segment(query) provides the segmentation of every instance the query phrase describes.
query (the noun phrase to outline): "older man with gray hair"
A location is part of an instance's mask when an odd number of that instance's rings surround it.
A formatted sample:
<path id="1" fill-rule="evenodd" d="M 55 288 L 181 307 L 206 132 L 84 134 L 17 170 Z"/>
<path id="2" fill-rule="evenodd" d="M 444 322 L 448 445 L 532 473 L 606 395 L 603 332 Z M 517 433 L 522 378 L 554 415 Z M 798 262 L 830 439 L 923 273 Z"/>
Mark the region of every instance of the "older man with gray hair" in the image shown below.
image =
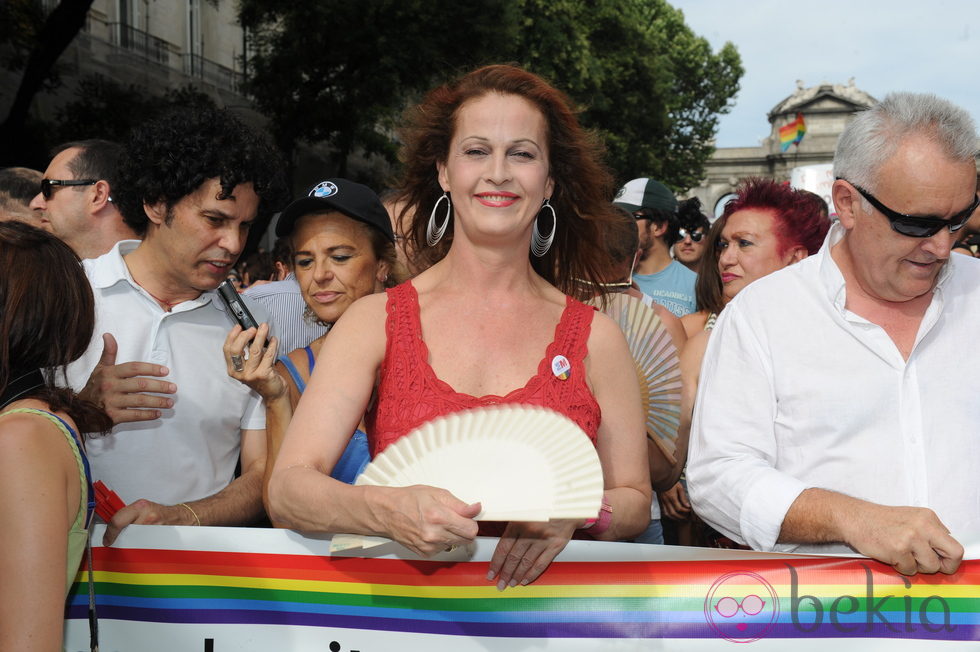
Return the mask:
<path id="1" fill-rule="evenodd" d="M 980 458 L 980 404 L 975 394 L 980 378 L 980 349 L 973 345 L 980 322 L 980 260 L 949 254 L 958 233 L 977 207 L 976 131 L 967 112 L 935 96 L 899 92 L 855 117 L 842 134 L 835 154 L 833 197 L 840 222 L 831 229 L 819 253 L 748 286 L 721 314 L 705 356 L 691 438 L 688 477 L 694 509 L 718 530 L 759 550 L 860 553 L 894 566 L 901 574 L 955 572 L 964 554 L 960 541 L 980 533 L 980 483 L 975 462 Z"/>

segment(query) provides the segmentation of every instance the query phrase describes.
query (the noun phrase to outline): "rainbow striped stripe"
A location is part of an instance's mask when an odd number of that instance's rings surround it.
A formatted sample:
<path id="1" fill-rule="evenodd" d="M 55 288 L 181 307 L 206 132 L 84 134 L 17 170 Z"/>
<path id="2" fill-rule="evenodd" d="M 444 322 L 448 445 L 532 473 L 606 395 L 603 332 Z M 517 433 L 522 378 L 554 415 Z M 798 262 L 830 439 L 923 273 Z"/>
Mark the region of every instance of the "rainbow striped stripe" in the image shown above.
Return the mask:
<path id="1" fill-rule="evenodd" d="M 169 623 L 257 624 L 347 628 L 479 637 L 616 638 L 725 638 L 736 641 L 775 638 L 872 637 L 947 640 L 980 639 L 980 561 L 965 561 L 956 574 L 903 578 L 888 567 L 868 560 L 818 558 L 688 561 L 556 561 L 536 583 L 499 592 L 486 580 L 487 562 L 449 562 L 236 552 L 94 548 L 94 577 L 100 618 Z M 765 606 L 761 613 L 726 619 L 718 614 L 717 603 L 725 595 L 741 601 L 747 595 L 760 595 Z M 68 617 L 84 619 L 88 602 L 84 573 L 70 595 Z"/>

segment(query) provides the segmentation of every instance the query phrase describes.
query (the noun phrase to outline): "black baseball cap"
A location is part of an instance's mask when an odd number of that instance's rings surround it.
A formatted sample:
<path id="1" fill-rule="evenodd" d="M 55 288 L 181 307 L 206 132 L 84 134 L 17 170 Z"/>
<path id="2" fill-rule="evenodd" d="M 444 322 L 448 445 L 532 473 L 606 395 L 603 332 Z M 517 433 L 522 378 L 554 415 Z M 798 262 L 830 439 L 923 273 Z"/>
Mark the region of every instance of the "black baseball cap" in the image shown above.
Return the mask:
<path id="1" fill-rule="evenodd" d="M 306 215 L 327 210 L 337 211 L 353 219 L 379 229 L 386 238 L 394 244 L 395 239 L 389 216 L 376 193 L 364 185 L 340 178 L 333 178 L 318 183 L 309 190 L 306 196 L 292 202 L 281 212 L 276 228 L 276 236 L 281 237 L 291 235 L 297 220 Z"/>

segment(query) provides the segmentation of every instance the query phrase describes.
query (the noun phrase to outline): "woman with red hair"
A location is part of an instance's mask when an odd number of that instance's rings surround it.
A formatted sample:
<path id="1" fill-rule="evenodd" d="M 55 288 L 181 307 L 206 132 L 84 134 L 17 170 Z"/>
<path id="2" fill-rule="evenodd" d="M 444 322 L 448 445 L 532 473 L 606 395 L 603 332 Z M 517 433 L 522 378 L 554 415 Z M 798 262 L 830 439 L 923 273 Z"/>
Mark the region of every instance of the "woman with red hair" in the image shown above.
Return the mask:
<path id="1" fill-rule="evenodd" d="M 465 504 L 447 491 L 425 486 L 397 488 L 342 485 L 322 471 L 333 466 L 373 395 L 377 395 L 365 421 L 373 455 L 420 425 L 444 414 L 495 404 L 522 404 L 551 408 L 575 422 L 595 444 L 604 474 L 604 505 L 596 519 L 506 523 L 487 576 L 500 589 L 534 581 L 577 531 L 605 540 L 630 539 L 648 526 L 651 496 L 642 410 L 634 366 L 623 335 L 612 320 L 579 302 L 609 276 L 610 260 L 602 244 L 605 227 L 612 219 L 613 180 L 600 164 L 598 147 L 580 127 L 565 96 L 538 77 L 512 65 L 483 67 L 431 92 L 413 113 L 403 135 L 404 180 L 395 203 L 401 207 L 398 232 L 405 233 L 424 272 L 382 295 L 368 296 L 354 304 L 333 327 L 308 388 L 291 422 L 269 485 L 272 518 L 298 529 L 386 536 L 425 556 L 474 540 L 480 504 Z M 500 483 L 520 481 L 500 468 Z"/>
<path id="2" fill-rule="evenodd" d="M 748 179 L 740 186 L 709 233 L 695 288 L 699 311 L 681 318 L 689 337 L 681 355 L 682 388 L 681 417 L 677 449 L 678 474 L 686 462 L 687 446 L 701 364 L 715 320 L 723 308 L 748 284 L 817 252 L 822 244 L 830 225 L 823 200 L 818 195 L 767 179 Z M 679 483 L 660 496 L 663 515 L 676 520 L 684 520 L 691 512 L 683 486 Z"/>

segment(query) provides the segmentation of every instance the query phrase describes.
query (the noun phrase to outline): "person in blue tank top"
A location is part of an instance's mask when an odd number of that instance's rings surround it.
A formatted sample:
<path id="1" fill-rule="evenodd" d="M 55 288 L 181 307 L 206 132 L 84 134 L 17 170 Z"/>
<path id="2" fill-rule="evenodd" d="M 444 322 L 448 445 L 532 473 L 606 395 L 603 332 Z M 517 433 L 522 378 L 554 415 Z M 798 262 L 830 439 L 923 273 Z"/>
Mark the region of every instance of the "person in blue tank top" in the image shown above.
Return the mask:
<path id="1" fill-rule="evenodd" d="M 102 433 L 111 430 L 112 422 L 101 408 L 77 396 L 72 390 L 54 386 L 68 364 L 86 351 L 95 326 L 93 293 L 75 253 L 57 238 L 24 222 L 0 222 L 0 497 L 0 578 L 0 648 L 14 650 L 61 650 L 65 598 L 79 568 L 95 503 L 88 463 L 79 432 Z"/>
<path id="2" fill-rule="evenodd" d="M 401 279 L 395 252 L 395 240 L 390 219 L 376 194 L 365 186 L 343 179 L 328 179 L 313 186 L 305 196 L 293 202 L 282 212 L 276 227 L 276 236 L 291 238 L 294 272 L 307 307 L 302 318 L 330 327 L 356 299 L 394 286 Z M 277 338 L 269 336 L 269 325 L 263 324 L 256 329 L 242 330 L 238 325 L 231 330 L 223 347 L 229 375 L 257 391 L 265 400 L 268 456 L 265 477 L 266 487 L 288 423 L 310 377 L 321 345 L 329 333 L 277 359 Z M 333 478 L 352 484 L 370 459 L 362 423 L 352 436 L 345 452 L 332 471 Z"/>

